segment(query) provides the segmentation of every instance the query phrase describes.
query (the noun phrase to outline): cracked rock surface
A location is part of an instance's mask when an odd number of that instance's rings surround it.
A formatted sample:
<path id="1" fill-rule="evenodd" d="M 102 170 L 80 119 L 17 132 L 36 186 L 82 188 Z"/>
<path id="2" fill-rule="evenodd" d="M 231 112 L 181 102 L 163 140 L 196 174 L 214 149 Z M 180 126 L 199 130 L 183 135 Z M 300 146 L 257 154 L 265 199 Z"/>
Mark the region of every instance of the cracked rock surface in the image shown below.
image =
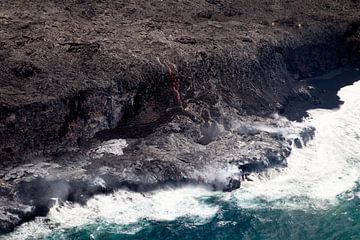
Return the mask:
<path id="1" fill-rule="evenodd" d="M 98 1 L 83 0 L 79 1 L 1 0 L 0 5 L 0 232 L 7 232 L 24 222 L 47 213 L 55 198 L 83 203 L 94 194 L 107 193 L 120 187 L 136 191 L 148 191 L 166 184 L 205 184 L 213 189 L 229 191 L 239 187 L 247 173 L 265 170 L 270 167 L 284 167 L 292 147 L 303 147 L 313 136 L 315 130 L 309 126 L 299 126 L 273 113 L 279 112 L 294 120 L 301 118 L 306 110 L 314 106 L 326 106 L 327 95 L 336 93 L 338 87 L 354 80 L 344 81 L 339 78 L 331 90 L 304 80 L 350 64 L 360 65 L 360 3 L 356 0 L 325 1 L 201 0 L 177 0 L 155 1 L 140 0 Z M 331 106 L 340 104 L 336 98 Z"/>

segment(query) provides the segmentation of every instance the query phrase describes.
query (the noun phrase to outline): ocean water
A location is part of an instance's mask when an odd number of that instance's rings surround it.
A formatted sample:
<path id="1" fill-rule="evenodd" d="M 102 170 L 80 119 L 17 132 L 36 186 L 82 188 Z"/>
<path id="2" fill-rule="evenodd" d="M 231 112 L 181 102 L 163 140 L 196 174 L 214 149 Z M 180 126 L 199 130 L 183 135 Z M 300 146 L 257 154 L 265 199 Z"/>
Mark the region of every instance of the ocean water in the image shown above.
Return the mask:
<path id="1" fill-rule="evenodd" d="M 44 239 L 48 240 L 69 239 L 97 239 L 101 240 L 120 239 L 190 239 L 244 239 L 248 240 L 259 239 L 288 239 L 315 240 L 332 239 L 337 240 L 360 239 L 360 80 L 352 85 L 342 88 L 338 94 L 344 103 L 339 109 L 333 110 L 316 109 L 309 111 L 310 116 L 302 123 L 316 127 L 316 137 L 303 149 L 294 149 L 288 160 L 288 167 L 281 170 L 270 170 L 263 174 L 250 176 L 254 181 L 244 182 L 242 188 L 230 193 L 214 192 L 204 188 L 192 186 L 175 189 L 164 189 L 144 194 L 120 190 L 108 196 L 96 196 L 84 206 L 68 203 L 64 205 L 55 204 L 47 216 L 25 224 L 12 233 L 4 236 L 0 239 Z"/>

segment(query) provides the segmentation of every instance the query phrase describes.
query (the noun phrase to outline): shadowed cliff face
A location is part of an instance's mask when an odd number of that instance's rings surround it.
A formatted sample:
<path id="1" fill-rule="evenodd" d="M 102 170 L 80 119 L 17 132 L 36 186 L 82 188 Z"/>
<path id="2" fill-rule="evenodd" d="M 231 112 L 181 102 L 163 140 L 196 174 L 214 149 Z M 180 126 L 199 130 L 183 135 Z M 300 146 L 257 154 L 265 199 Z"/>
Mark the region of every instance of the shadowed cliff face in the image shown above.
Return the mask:
<path id="1" fill-rule="evenodd" d="M 354 22 L 358 19 L 358 3 L 351 1 L 323 2 L 305 1 L 301 3 L 288 1 L 169 1 L 151 2 L 138 0 L 134 1 L 109 1 L 95 2 L 89 1 L 49 2 L 1 1 L 0 69 L 2 77 L 0 92 L 1 154 L 3 159 L 19 159 L 24 155 L 49 153 L 77 145 L 91 138 L 98 131 L 117 128 L 144 132 L 168 121 L 175 115 L 184 112 L 178 107 L 187 108 L 188 113 L 201 111 L 199 120 L 206 121 L 210 118 L 219 118 L 224 107 L 234 108 L 240 115 L 252 114 L 263 115 L 271 113 L 282 105 L 288 97 L 296 92 L 297 79 L 310 77 L 343 64 L 348 60 L 347 50 L 352 53 L 351 61 L 357 62 L 358 25 Z"/>
<path id="2" fill-rule="evenodd" d="M 360 65 L 360 44 L 359 46 L 360 40 L 360 22 L 358 21 L 351 23 L 346 33 L 345 34 L 347 41 L 348 50 L 350 58 L 350 62 L 358 66 Z"/>
<path id="3" fill-rule="evenodd" d="M 18 1 L 0 2 L 0 147 L 0 192 L 4 192 L 0 199 L 0 230 L 7 231 L 35 216 L 45 214 L 55 198 L 83 203 L 94 194 L 107 193 L 120 187 L 136 191 L 148 191 L 162 185 L 203 184 L 215 190 L 230 190 L 238 188 L 249 172 L 260 171 L 270 167 L 284 167 L 292 146 L 301 147 L 312 138 L 314 131 L 311 127 L 296 128 L 290 122 L 271 114 L 280 110 L 286 114 L 294 102 L 301 102 L 303 106 L 300 116 L 321 98 L 322 86 L 310 92 L 309 81 L 301 81 L 346 65 L 359 63 L 359 4 L 353 1 L 202 1 L 66 1 Z M 299 137 L 289 138 L 292 133 Z"/>
<path id="4" fill-rule="evenodd" d="M 11 84 L 2 88 L 2 98 L 6 103 L 1 108 L 1 154 L 8 159 L 20 158 L 25 154 L 46 154 L 80 144 L 92 138 L 95 134 L 104 135 L 103 130 L 111 130 L 105 132 L 106 138 L 116 135 L 127 138 L 143 136 L 152 132 L 160 125 L 170 121 L 175 115 L 184 115 L 190 117 L 195 123 L 213 120 L 222 123 L 230 120 L 223 115 L 226 108 L 232 108 L 234 113 L 240 116 L 249 115 L 267 116 L 280 108 L 290 96 L 296 95 L 300 85 L 297 79 L 313 76 L 341 66 L 347 62 L 348 56 L 344 34 L 346 27 L 342 25 L 331 26 L 323 25 L 312 28 L 297 30 L 291 35 L 277 41 L 275 36 L 269 36 L 272 40 L 260 42 L 251 48 L 248 46 L 224 44 L 222 50 L 196 50 L 195 45 L 187 55 L 178 54 L 170 61 L 163 57 L 153 57 L 135 64 L 137 70 L 114 71 L 111 77 L 98 80 L 102 85 L 105 81 L 110 86 L 88 86 L 88 79 L 84 79 L 84 85 L 80 84 L 81 90 L 73 90 L 64 96 L 44 95 L 47 91 L 35 90 L 36 96 L 47 99 L 35 100 L 27 90 L 18 90 Z M 77 87 L 70 82 L 59 85 L 57 93 L 66 92 L 66 87 Z M 13 76 L 8 76 L 15 78 L 14 83 L 34 81 L 31 76 L 24 78 Z M 23 93 L 30 102 L 24 105 L 20 99 L 10 103 L 14 98 L 24 98 Z M 41 77 L 41 81 L 52 76 L 33 76 L 33 78 Z M 38 88 L 42 82 L 35 82 L 32 87 Z M 96 74 L 107 73 L 100 69 Z M 301 39 L 308 41 L 302 46 Z M 102 60 L 112 62 L 112 59 Z M 90 80 L 95 84 L 95 80 Z"/>

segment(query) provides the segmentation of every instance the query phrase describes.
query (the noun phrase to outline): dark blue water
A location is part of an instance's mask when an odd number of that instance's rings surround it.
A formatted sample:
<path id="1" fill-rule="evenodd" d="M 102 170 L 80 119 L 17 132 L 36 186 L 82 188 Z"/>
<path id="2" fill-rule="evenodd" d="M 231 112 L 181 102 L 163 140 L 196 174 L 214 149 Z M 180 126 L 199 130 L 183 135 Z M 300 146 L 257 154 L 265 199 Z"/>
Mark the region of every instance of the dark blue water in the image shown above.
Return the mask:
<path id="1" fill-rule="evenodd" d="M 344 103 L 338 110 L 315 109 L 310 111 L 310 117 L 303 123 L 293 123 L 293 128 L 302 127 L 298 124 L 310 125 L 316 128 L 315 138 L 303 149 L 294 149 L 288 159 L 288 167 L 280 171 L 271 170 L 260 175 L 251 176 L 254 182 L 244 182 L 242 188 L 230 193 L 213 192 L 199 187 L 186 187 L 178 189 L 164 189 L 145 194 L 120 191 L 108 196 L 96 196 L 84 206 L 69 203 L 55 205 L 46 217 L 39 218 L 20 227 L 14 232 L 5 236 L 0 236 L 0 239 L 88 240 L 133 239 L 162 240 L 196 239 L 281 240 L 293 239 L 306 240 L 360 240 L 360 235 L 360 81 L 342 89 L 338 94 Z"/>
<path id="2" fill-rule="evenodd" d="M 179 219 L 172 221 L 159 222 L 143 220 L 129 228 L 137 228 L 142 229 L 133 234 L 119 233 L 127 230 L 116 224 L 109 224 L 99 223 L 78 227 L 55 233 L 40 239 L 76 239 L 80 240 L 95 239 L 113 240 L 124 239 L 152 239 L 156 240 L 165 239 L 171 240 L 186 239 L 190 240 L 199 239 L 276 239 L 300 239 L 304 240 L 317 239 L 331 239 L 358 240 L 360 236 L 360 200 L 359 196 L 354 196 L 355 192 L 359 193 L 360 189 L 359 184 L 354 191 L 348 193 L 352 199 L 341 199 L 339 204 L 328 209 L 324 210 L 286 210 L 266 208 L 262 209 L 244 209 L 240 208 L 235 204 L 224 202 L 216 198 L 208 199 L 208 203 L 222 206 L 218 213 L 205 224 L 199 225 L 187 218 Z"/>

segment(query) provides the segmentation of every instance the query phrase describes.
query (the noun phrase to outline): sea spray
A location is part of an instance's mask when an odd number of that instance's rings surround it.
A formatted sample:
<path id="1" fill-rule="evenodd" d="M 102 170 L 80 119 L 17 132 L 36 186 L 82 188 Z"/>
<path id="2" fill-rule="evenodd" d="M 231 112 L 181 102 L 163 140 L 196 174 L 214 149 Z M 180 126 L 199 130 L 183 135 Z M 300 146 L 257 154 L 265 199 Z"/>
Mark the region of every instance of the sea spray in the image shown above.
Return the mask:
<path id="1" fill-rule="evenodd" d="M 25 224 L 3 239 L 71 239 L 75 236 L 79 239 L 102 239 L 106 236 L 122 239 L 130 235 L 135 239 L 154 238 L 179 239 L 179 233 L 184 238 L 190 235 L 194 239 L 242 238 L 275 239 L 295 238 L 300 239 L 327 239 L 336 235 L 340 239 L 355 239 L 360 233 L 359 193 L 360 155 L 360 81 L 340 90 L 339 95 L 345 103 L 337 110 L 327 110 L 317 109 L 309 111 L 310 117 L 305 119 L 304 126 L 314 126 L 316 130 L 315 138 L 304 148 L 294 149 L 288 159 L 288 167 L 269 171 L 250 177 L 254 180 L 244 182 L 242 188 L 230 193 L 213 192 L 199 187 L 185 187 L 178 189 L 165 189 L 143 194 L 121 190 L 107 196 L 96 196 L 84 205 L 58 202 L 50 211 L 48 216 L 38 218 L 34 221 Z M 277 129 L 261 127 L 261 130 L 278 131 Z M 168 235 L 159 236 L 154 233 L 168 232 Z M 213 177 L 218 175 L 209 172 Z"/>
<path id="2" fill-rule="evenodd" d="M 305 120 L 305 124 L 313 126 L 317 129 L 314 140 L 309 143 L 307 147 L 300 149 L 294 149 L 288 159 L 288 167 L 279 171 L 271 169 L 266 173 L 250 176 L 256 181 L 243 183 L 243 188 L 235 192 L 236 200 L 241 207 L 259 207 L 253 200 L 262 200 L 264 206 L 281 208 L 288 207 L 296 208 L 313 207 L 320 208 L 327 207 L 327 204 L 336 204 L 338 195 L 345 191 L 354 187 L 360 176 L 360 132 L 360 81 L 350 86 L 345 87 L 340 90 L 338 94 L 345 103 L 337 110 L 314 109 L 309 111 L 310 116 Z M 271 178 L 262 177 L 267 175 Z"/>
<path id="3" fill-rule="evenodd" d="M 109 224 L 128 225 L 135 224 L 142 220 L 153 221 L 171 221 L 180 218 L 186 218 L 187 220 L 202 224 L 215 215 L 218 210 L 218 206 L 210 205 L 203 203 L 210 196 L 214 193 L 201 187 L 186 187 L 184 188 L 159 190 L 145 194 L 132 192 L 121 190 L 109 195 L 98 195 L 88 201 L 84 206 L 67 202 L 63 203 L 57 202 L 50 210 L 49 214 L 44 218 L 39 217 L 36 221 L 27 223 L 21 226 L 6 239 L 17 239 L 21 236 L 25 237 L 40 237 L 47 234 L 52 231 L 83 226 L 96 222 L 100 222 Z M 140 227 L 132 229 L 142 229 Z M 127 233 L 129 228 L 126 228 Z"/>

